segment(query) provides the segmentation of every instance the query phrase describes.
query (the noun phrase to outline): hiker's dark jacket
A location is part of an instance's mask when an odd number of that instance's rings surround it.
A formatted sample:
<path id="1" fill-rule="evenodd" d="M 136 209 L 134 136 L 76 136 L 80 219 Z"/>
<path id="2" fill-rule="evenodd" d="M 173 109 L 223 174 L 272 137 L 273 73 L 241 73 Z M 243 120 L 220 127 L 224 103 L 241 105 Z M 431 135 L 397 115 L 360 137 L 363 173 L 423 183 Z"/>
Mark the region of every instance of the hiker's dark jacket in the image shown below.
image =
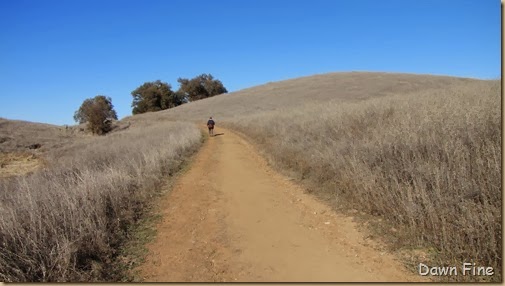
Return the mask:
<path id="1" fill-rule="evenodd" d="M 214 127 L 215 123 L 213 120 L 208 120 L 207 125 L 209 127 Z"/>

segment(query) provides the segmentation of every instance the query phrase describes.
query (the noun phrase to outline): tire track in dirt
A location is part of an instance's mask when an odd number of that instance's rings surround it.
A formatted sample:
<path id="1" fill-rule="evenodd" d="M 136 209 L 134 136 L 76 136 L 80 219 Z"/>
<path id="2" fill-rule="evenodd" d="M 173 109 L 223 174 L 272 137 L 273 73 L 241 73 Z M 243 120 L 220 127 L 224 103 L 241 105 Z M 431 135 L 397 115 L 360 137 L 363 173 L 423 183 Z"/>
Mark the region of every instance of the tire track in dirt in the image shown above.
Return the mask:
<path id="1" fill-rule="evenodd" d="M 162 200 L 163 218 L 158 227 L 156 240 L 148 246 L 149 252 L 145 263 L 140 268 L 144 281 L 161 282 L 306 282 L 368 282 L 421 281 L 420 277 L 408 272 L 392 255 L 373 249 L 373 241 L 365 240 L 350 217 L 337 214 L 286 178 L 273 171 L 249 143 L 229 130 L 219 129 L 225 134 L 209 138 L 195 157 L 189 170 L 178 179 L 170 193 Z"/>

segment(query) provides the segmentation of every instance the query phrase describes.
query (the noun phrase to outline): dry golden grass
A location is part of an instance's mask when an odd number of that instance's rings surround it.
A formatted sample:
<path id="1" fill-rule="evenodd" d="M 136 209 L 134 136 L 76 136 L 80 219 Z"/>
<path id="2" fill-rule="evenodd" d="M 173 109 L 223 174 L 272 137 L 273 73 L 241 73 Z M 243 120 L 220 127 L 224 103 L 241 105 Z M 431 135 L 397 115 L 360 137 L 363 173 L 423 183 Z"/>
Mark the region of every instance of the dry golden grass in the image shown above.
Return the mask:
<path id="1" fill-rule="evenodd" d="M 70 143 L 82 137 L 87 137 L 86 133 L 78 131 L 84 127 L 82 126 L 74 126 L 65 128 L 64 126 L 57 126 L 48 124 L 38 123 L 16 120 L 9 120 L 0 118 L 0 153 L 17 152 L 32 152 L 42 153 Z M 30 146 L 35 144 L 40 144 L 40 147 L 35 151 L 31 151 Z"/>
<path id="2" fill-rule="evenodd" d="M 156 193 L 157 187 L 164 175 L 173 173 L 188 154 L 195 151 L 200 143 L 201 133 L 196 127 L 186 123 L 165 123 L 143 128 L 119 132 L 107 136 L 77 141 L 53 153 L 48 158 L 51 168 L 26 176 L 0 180 L 0 281 L 114 281 L 120 278 L 117 267 L 111 267 L 118 255 L 118 250 L 129 234 L 129 229 L 142 214 Z"/>
<path id="3" fill-rule="evenodd" d="M 0 153 L 0 179 L 3 178 L 15 176 L 22 175 L 33 172 L 43 165 L 42 160 L 35 155 L 27 152 L 12 152 L 10 153 Z"/>
<path id="4" fill-rule="evenodd" d="M 45 159 L 49 154 L 54 152 L 63 147 L 71 145 L 75 142 L 91 136 L 80 130 L 85 126 L 69 126 L 69 127 L 15 120 L 9 120 L 0 118 L 0 178 L 19 176 L 35 171 L 44 166 L 46 161 Z"/>
<path id="5" fill-rule="evenodd" d="M 141 122 L 148 122 L 164 120 L 176 120 L 195 121 L 204 125 L 209 116 L 215 117 L 218 122 L 224 119 L 232 119 L 245 115 L 250 115 L 265 111 L 272 111 L 315 103 L 326 103 L 331 100 L 362 101 L 370 98 L 396 94 L 403 94 L 425 90 L 435 89 L 478 81 L 473 79 L 439 76 L 390 73 L 346 72 L 344 73 L 331 73 L 305 77 L 270 83 L 197 101 L 164 111 L 137 115 L 123 119 L 131 122 L 133 127 Z"/>
<path id="6" fill-rule="evenodd" d="M 200 133 L 193 125 L 169 122 L 181 120 L 204 124 L 209 116 L 214 116 L 218 128 L 223 124 L 244 134 L 261 146 L 271 163 L 306 180 L 316 194 L 342 210 L 353 208 L 382 218 L 395 227 L 396 246 L 402 248 L 435 249 L 437 265 L 472 262 L 496 267 L 495 281 L 501 280 L 501 143 L 499 82 L 436 76 L 380 73 L 331 73 L 268 84 L 183 105 L 170 110 L 133 116 L 116 123 L 115 130 L 109 135 L 97 138 L 88 136 L 79 131 L 79 126 L 68 128 L 0 120 L 0 152 L 18 152 L 33 144 L 42 144 L 41 148 L 29 153 L 43 157 L 51 168 L 26 176 L 0 180 L 0 281 L 111 281 L 119 277 L 109 267 L 128 233 L 128 229 L 139 217 L 152 197 L 163 174 L 174 171 L 182 160 L 199 145 Z"/>
<path id="7" fill-rule="evenodd" d="M 494 267 L 496 275 L 490 278 L 494 281 L 501 281 L 501 150 L 500 81 L 476 81 L 440 89 L 421 91 L 406 95 L 373 98 L 362 102 L 335 102 L 323 104 L 308 104 L 300 107 L 256 114 L 226 121 L 225 125 L 238 130 L 258 143 L 272 163 L 285 170 L 290 170 L 313 186 L 319 186 L 313 191 L 337 207 L 344 209 L 354 208 L 385 219 L 395 227 L 396 248 L 435 249 L 435 255 L 431 258 L 430 265 L 460 265 L 464 262 L 475 262 L 479 265 Z M 469 281 L 479 281 L 477 277 L 459 276 L 454 278 Z"/>
<path id="8" fill-rule="evenodd" d="M 218 129 L 221 124 L 239 131 L 258 143 L 273 164 L 304 179 L 315 193 L 341 209 L 353 208 L 380 218 L 385 218 L 384 230 L 393 229 L 389 234 L 396 239 L 394 247 L 430 253 L 425 259 L 433 265 L 459 265 L 464 262 L 475 262 L 480 265 L 493 266 L 497 274 L 490 278 L 494 281 L 501 281 L 501 159 L 500 82 L 437 76 L 387 73 L 330 73 L 267 84 L 183 105 L 171 110 L 128 118 L 134 125 L 155 120 L 185 120 L 204 124 L 211 114 L 216 120 Z M 468 276 L 455 278 L 471 280 Z"/>
<path id="9" fill-rule="evenodd" d="M 389 235 L 396 239 L 392 247 L 424 252 L 431 250 L 425 261 L 437 265 L 459 265 L 466 261 L 494 267 L 497 274 L 490 279 L 501 281 L 501 173 L 500 82 L 438 76 L 384 73 L 332 73 L 272 83 L 183 105 L 170 110 L 136 116 L 125 119 L 135 127 L 155 121 L 184 120 L 204 124 L 211 114 L 216 120 L 218 129 L 221 123 L 244 134 L 260 145 L 271 163 L 304 179 L 316 195 L 326 199 L 331 204 L 340 209 L 355 209 L 385 219 L 383 233 L 394 227 Z"/>

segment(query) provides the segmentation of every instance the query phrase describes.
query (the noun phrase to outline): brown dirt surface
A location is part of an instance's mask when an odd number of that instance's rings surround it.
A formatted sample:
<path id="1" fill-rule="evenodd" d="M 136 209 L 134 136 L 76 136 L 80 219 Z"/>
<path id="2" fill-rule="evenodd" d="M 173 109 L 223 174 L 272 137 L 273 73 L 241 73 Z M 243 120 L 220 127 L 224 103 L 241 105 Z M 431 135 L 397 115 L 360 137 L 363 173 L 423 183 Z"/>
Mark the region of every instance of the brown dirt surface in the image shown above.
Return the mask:
<path id="1" fill-rule="evenodd" d="M 139 269 L 142 281 L 163 282 L 369 282 L 422 281 L 420 277 L 405 268 L 392 254 L 381 251 L 376 242 L 365 239 L 365 235 L 359 231 L 353 219 L 336 213 L 287 178 L 273 171 L 252 145 L 242 138 L 229 130 L 218 129 L 214 132 L 224 134 L 209 138 L 195 158 L 189 170 L 178 179 L 172 190 L 161 202 L 163 218 L 159 224 L 157 238 L 148 246 L 149 252 L 145 262 Z"/>

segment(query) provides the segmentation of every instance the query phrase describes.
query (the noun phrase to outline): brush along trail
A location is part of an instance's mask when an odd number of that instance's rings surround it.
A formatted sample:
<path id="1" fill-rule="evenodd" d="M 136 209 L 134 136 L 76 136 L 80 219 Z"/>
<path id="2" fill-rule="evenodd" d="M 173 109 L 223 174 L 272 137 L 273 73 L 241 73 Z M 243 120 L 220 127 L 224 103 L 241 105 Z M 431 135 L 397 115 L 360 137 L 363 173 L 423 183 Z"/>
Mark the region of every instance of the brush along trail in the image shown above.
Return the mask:
<path id="1" fill-rule="evenodd" d="M 273 171 L 249 143 L 233 132 L 219 128 L 216 133 L 223 132 L 220 136 L 209 137 L 193 160 L 189 169 L 178 178 L 172 190 L 161 202 L 163 218 L 157 227 L 157 235 L 154 241 L 148 245 L 149 253 L 144 264 L 139 268 L 143 281 L 164 282 L 327 282 L 380 281 L 384 282 L 403 281 L 419 281 L 420 277 L 408 271 L 389 254 L 375 249 L 372 241 L 365 240 L 350 217 L 337 214 L 285 177 Z"/>

